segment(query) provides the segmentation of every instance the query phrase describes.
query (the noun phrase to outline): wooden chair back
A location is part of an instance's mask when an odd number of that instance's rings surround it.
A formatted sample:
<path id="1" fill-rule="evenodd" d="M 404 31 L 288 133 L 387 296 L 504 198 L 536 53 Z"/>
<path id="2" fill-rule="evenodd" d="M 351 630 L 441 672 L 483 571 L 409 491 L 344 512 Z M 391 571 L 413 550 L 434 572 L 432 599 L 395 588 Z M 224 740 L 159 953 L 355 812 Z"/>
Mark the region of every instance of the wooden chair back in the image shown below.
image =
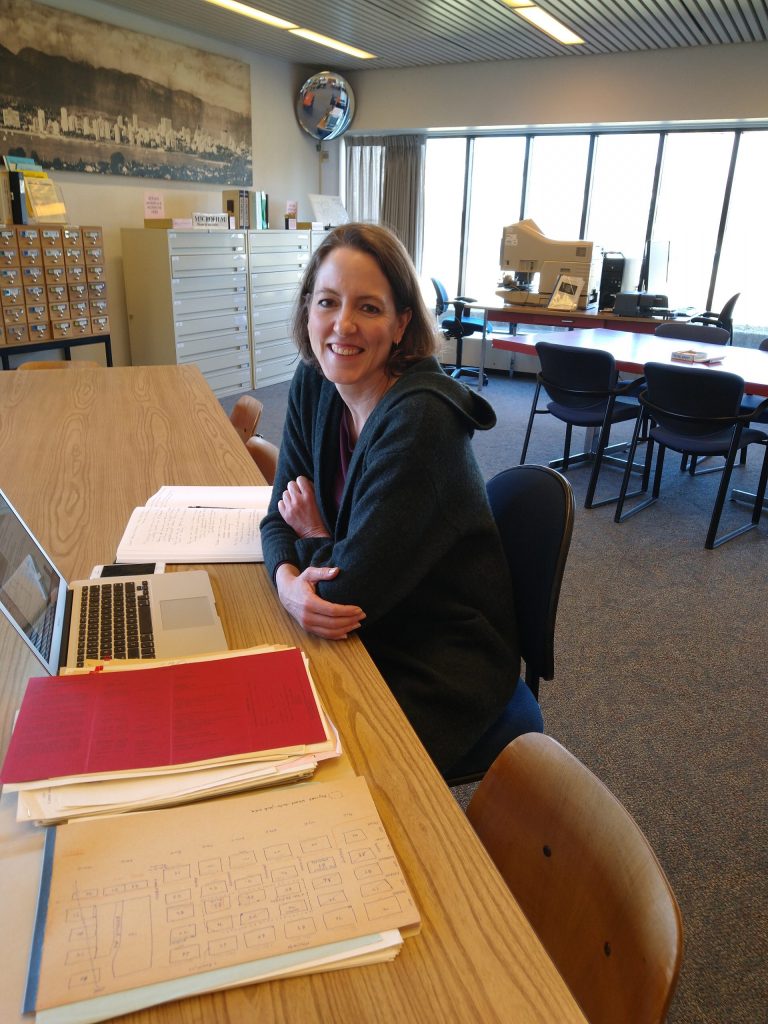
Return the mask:
<path id="1" fill-rule="evenodd" d="M 682 953 L 682 923 L 679 908 L 665 874 L 642 831 L 623 806 L 586 767 L 551 737 L 533 732 L 516 738 L 498 757 L 476 791 L 467 810 L 470 821 L 543 944 L 591 1024 L 658 1024 L 665 1019 L 679 973 Z"/>
<path id="2" fill-rule="evenodd" d="M 230 414 L 230 420 L 244 442 L 254 434 L 258 425 L 263 409 L 263 403 L 254 397 L 246 394 L 239 397 L 236 401 Z"/>
<path id="3" fill-rule="evenodd" d="M 275 478 L 279 451 L 278 447 L 259 435 L 253 435 L 246 440 L 246 446 L 254 461 L 269 485 L 273 484 Z"/>
<path id="4" fill-rule="evenodd" d="M 20 364 L 16 369 L 25 370 L 69 369 L 94 368 L 103 368 L 100 364 L 94 361 L 86 360 L 64 360 L 38 361 L 32 360 Z"/>

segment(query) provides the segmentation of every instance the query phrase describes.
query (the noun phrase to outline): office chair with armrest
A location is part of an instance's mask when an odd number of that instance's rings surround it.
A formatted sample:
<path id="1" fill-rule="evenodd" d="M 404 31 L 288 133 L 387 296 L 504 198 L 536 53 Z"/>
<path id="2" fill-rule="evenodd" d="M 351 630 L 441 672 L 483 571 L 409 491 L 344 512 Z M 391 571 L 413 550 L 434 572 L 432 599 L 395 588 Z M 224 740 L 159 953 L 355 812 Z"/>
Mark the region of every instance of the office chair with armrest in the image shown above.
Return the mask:
<path id="1" fill-rule="evenodd" d="M 444 286 L 437 278 L 431 278 L 436 294 L 436 314 L 440 321 L 439 325 L 446 339 L 455 341 L 455 362 L 450 365 L 444 365 L 444 370 L 457 379 L 464 375 L 479 377 L 479 369 L 463 366 L 463 339 L 474 333 L 483 331 L 483 319 L 468 317 L 473 299 L 463 295 L 450 300 Z M 454 317 L 446 316 L 450 305 L 454 306 Z M 483 384 L 487 384 L 487 378 L 484 374 Z"/>
<path id="2" fill-rule="evenodd" d="M 230 414 L 230 421 L 237 431 L 244 442 L 255 433 L 263 410 L 263 403 L 251 395 L 245 394 L 239 397 L 235 403 Z"/>
<path id="3" fill-rule="evenodd" d="M 742 413 L 752 413 L 766 400 L 760 396 L 752 395 L 744 395 L 742 399 L 741 408 Z M 752 422 L 761 423 L 768 423 L 768 410 L 765 410 L 752 417 Z M 768 338 L 762 340 L 758 346 L 759 351 L 768 352 Z"/>
<path id="4" fill-rule="evenodd" d="M 714 325 L 693 323 L 689 321 L 683 322 L 666 322 L 657 326 L 654 332 L 655 336 L 675 338 L 682 340 L 724 345 L 728 344 L 730 340 L 729 332 L 725 329 Z M 692 475 L 696 473 L 699 462 L 696 457 L 692 457 L 689 471 Z M 703 470 L 698 468 L 699 474 L 720 471 L 723 466 L 714 466 Z M 681 471 L 685 471 L 688 466 L 688 456 L 684 454 L 681 458 Z M 742 454 L 742 460 L 745 454 L 745 450 Z"/>
<path id="5" fill-rule="evenodd" d="M 740 410 L 744 386 L 744 380 L 735 374 L 698 367 L 648 362 L 644 369 L 648 388 L 639 396 L 643 411 L 636 425 L 630 451 L 630 459 L 634 454 L 643 421 L 649 424 L 643 490 L 647 490 L 654 443 L 659 446 L 651 496 L 624 511 L 629 472 L 625 471 L 614 519 L 618 524 L 655 502 L 659 496 L 666 448 L 690 456 L 723 455 L 725 463 L 704 546 L 709 550 L 755 527 L 759 521 L 768 477 L 768 434 L 749 426 L 751 421 L 768 409 L 767 398 L 752 413 L 742 414 Z M 717 537 L 717 531 L 737 452 L 743 452 L 753 442 L 766 445 L 751 522 Z"/>
<path id="6" fill-rule="evenodd" d="M 636 402 L 618 401 L 622 397 L 636 398 L 643 381 L 639 378 L 633 381 L 619 382 L 613 355 L 608 352 L 538 341 L 535 346 L 541 364 L 533 399 L 520 459 L 522 465 L 525 461 L 535 415 L 550 414 L 566 424 L 563 458 L 549 464 L 566 471 L 572 463 L 593 462 L 585 500 L 585 508 L 593 508 L 614 502 L 616 497 L 595 501 L 594 496 L 602 463 L 606 456 L 612 424 L 638 418 L 640 410 Z M 573 426 L 600 429 L 595 450 L 572 456 L 570 451 Z M 543 409 L 538 408 L 539 395 L 542 387 L 551 400 Z"/>
<path id="7" fill-rule="evenodd" d="M 469 802 L 466 815 L 590 1024 L 660 1024 L 665 1020 L 680 971 L 683 943 L 683 926 L 678 903 L 661 866 L 643 832 L 622 804 L 592 772 L 551 737 L 530 733 L 511 742 L 497 758 Z"/>
<path id="8" fill-rule="evenodd" d="M 268 484 L 272 485 L 274 482 L 279 454 L 279 448 L 260 435 L 256 434 L 246 439 L 246 448 Z"/>
<path id="9" fill-rule="evenodd" d="M 450 786 L 476 781 L 482 777 L 498 754 L 511 740 L 525 732 L 542 732 L 543 720 L 538 702 L 540 679 L 551 680 L 554 675 L 554 634 L 559 595 L 573 529 L 574 501 L 571 486 L 563 475 L 546 466 L 533 465 L 513 467 L 498 474 L 487 483 L 487 491 L 492 512 L 498 527 L 513 586 L 516 631 L 526 675 L 519 679 L 512 698 L 500 717 L 445 776 Z"/>
<path id="10" fill-rule="evenodd" d="M 719 313 L 708 310 L 703 313 L 691 318 L 689 322 L 693 324 L 697 323 L 717 326 L 728 331 L 729 337 L 728 343 L 732 345 L 733 331 L 733 311 L 740 294 L 736 292 L 725 304 Z"/>
<path id="11" fill-rule="evenodd" d="M 729 332 L 724 328 L 706 324 L 695 324 L 690 321 L 681 322 L 673 321 L 668 321 L 658 325 L 654 331 L 655 335 L 661 337 L 723 345 L 727 344 L 730 339 Z"/>

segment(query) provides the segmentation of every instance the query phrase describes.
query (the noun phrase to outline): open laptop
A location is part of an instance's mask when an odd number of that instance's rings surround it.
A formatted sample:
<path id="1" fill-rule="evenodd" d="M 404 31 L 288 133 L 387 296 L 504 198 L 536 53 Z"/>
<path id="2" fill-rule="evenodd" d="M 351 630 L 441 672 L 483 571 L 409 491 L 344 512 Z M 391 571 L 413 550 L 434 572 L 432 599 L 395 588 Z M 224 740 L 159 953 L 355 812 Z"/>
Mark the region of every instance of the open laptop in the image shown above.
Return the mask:
<path id="1" fill-rule="evenodd" d="M 89 659 L 120 658 L 164 659 L 228 650 L 207 572 L 199 570 L 140 576 L 122 576 L 75 582 L 69 585 L 0 489 L 0 609 L 50 673 L 56 674 L 62 666 L 75 667 Z"/>

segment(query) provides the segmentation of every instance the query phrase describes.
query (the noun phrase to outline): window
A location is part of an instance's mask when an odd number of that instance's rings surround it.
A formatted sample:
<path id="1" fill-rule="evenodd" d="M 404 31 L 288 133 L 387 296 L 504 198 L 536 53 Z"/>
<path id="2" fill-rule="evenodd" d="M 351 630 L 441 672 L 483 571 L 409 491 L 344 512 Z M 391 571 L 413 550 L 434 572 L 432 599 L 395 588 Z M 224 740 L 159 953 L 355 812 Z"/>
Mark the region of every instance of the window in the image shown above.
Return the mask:
<path id="1" fill-rule="evenodd" d="M 768 165 L 768 132 L 744 132 L 741 136 L 713 303 L 713 308 L 719 311 L 732 294 L 741 293 L 734 312 L 735 321 L 752 332 L 757 342 L 768 336 L 768 304 L 766 300 L 765 274 L 768 263 L 766 244 L 768 237 L 768 207 L 763 199 L 765 170 Z"/>
<path id="2" fill-rule="evenodd" d="M 422 262 L 425 297 L 430 294 L 429 304 L 434 305 L 434 291 L 429 280 L 433 276 L 442 281 L 450 297 L 458 294 L 460 267 L 461 224 L 464 198 L 465 157 L 467 143 L 465 138 L 448 138 L 444 139 L 428 139 L 426 147 L 425 174 L 425 229 Z"/>
<path id="3" fill-rule="evenodd" d="M 633 290 L 637 287 L 645 242 L 659 138 L 656 133 L 602 135 L 596 141 L 590 200 L 585 237 L 608 251 L 622 254 L 625 259 L 624 290 Z"/>
<path id="4" fill-rule="evenodd" d="M 493 294 L 500 275 L 500 249 L 503 227 L 519 221 L 526 140 L 520 137 L 478 139 L 474 141 L 472 166 L 473 170 L 469 203 L 469 220 L 467 236 L 466 272 L 462 289 L 466 294 L 479 299 Z"/>
<path id="5" fill-rule="evenodd" d="M 652 256 L 661 262 L 664 250 L 668 245 L 668 268 L 665 282 L 658 270 L 656 281 L 649 277 L 649 291 L 661 289 L 668 295 L 670 306 L 682 308 L 693 307 L 696 312 L 705 308 L 712 270 L 723 201 L 734 137 L 732 133 L 682 133 L 668 135 L 665 145 L 655 220 L 652 236 Z"/>
<path id="6" fill-rule="evenodd" d="M 544 234 L 552 239 L 569 240 L 579 239 L 581 223 L 589 146 L 589 137 L 585 135 L 565 135 L 561 136 L 537 136 L 532 141 L 525 210 L 525 218 L 532 218 Z"/>

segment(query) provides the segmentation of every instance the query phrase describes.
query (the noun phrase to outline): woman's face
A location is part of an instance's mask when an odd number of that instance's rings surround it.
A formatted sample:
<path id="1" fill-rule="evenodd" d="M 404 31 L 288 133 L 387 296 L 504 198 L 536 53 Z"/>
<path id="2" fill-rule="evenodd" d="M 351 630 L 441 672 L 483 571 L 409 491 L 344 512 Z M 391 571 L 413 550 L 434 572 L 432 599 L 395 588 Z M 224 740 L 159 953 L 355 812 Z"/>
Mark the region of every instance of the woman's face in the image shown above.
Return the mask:
<path id="1" fill-rule="evenodd" d="M 340 247 L 332 250 L 319 267 L 313 292 L 309 300 L 308 323 L 309 336 L 313 352 L 325 377 L 337 385 L 367 388 L 385 384 L 389 379 L 385 367 L 393 345 L 399 342 L 410 319 L 410 310 L 398 315 L 389 282 L 372 256 L 356 249 Z"/>

